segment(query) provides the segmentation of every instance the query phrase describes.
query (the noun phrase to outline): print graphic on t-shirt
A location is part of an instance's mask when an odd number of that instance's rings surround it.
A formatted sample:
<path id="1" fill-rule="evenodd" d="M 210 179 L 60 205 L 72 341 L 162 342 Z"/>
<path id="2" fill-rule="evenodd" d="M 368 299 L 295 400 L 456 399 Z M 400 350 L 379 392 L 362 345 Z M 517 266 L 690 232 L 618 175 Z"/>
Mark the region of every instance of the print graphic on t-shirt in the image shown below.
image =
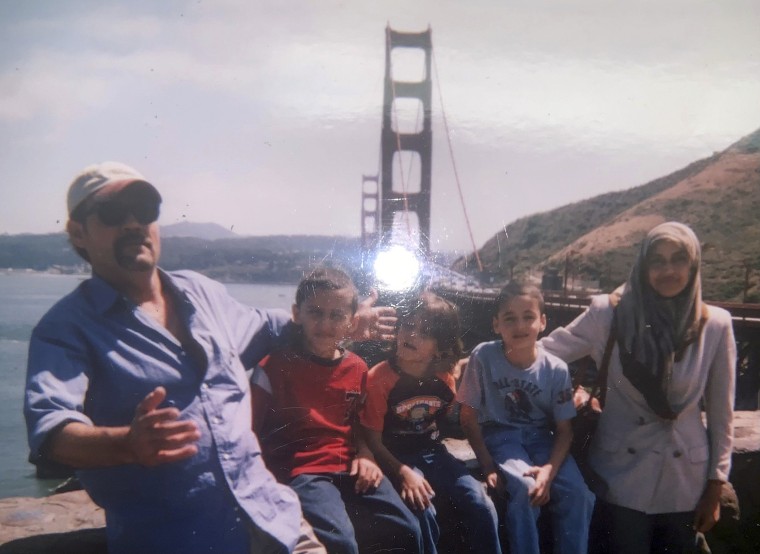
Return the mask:
<path id="1" fill-rule="evenodd" d="M 409 432 L 418 433 L 424 431 L 431 431 L 436 429 L 435 414 L 441 409 L 444 404 L 440 398 L 436 396 L 417 396 L 404 400 L 393 407 L 394 414 L 405 423 Z"/>
<path id="2" fill-rule="evenodd" d="M 493 381 L 494 386 L 504 394 L 504 406 L 509 415 L 509 419 L 515 423 L 531 423 L 540 419 L 531 415 L 537 408 L 530 399 L 539 397 L 543 391 L 536 383 L 526 379 L 519 379 L 515 378 L 509 379 L 505 378 L 501 378 Z"/>
<path id="3" fill-rule="evenodd" d="M 505 394 L 505 407 L 509 414 L 512 421 L 523 423 L 531 423 L 533 419 L 530 414 L 532 410 L 532 404 L 528 395 L 523 389 L 514 389 Z"/>

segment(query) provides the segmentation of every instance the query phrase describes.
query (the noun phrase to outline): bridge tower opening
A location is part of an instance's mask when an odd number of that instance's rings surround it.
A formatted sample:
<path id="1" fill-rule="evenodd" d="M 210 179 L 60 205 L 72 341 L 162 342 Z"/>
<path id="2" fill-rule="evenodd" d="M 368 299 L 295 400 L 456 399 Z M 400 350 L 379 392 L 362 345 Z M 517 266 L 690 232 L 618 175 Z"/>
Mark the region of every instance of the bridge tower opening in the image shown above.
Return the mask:
<path id="1" fill-rule="evenodd" d="M 431 62 L 432 48 L 431 29 L 417 33 L 397 32 L 387 26 L 386 31 L 386 55 L 381 140 L 381 162 L 378 188 L 378 177 L 363 175 L 362 208 L 362 243 L 366 252 L 389 245 L 399 244 L 413 251 L 423 259 L 428 256 L 430 249 L 431 175 L 432 155 L 431 99 L 432 95 Z"/>

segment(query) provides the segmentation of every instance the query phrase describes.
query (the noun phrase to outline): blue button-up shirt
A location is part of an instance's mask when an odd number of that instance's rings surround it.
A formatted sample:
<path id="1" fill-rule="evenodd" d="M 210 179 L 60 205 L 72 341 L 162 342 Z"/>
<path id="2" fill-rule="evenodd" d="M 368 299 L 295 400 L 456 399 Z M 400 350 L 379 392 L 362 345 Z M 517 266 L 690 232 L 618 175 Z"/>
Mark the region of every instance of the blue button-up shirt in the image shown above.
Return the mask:
<path id="1" fill-rule="evenodd" d="M 49 433 L 69 421 L 98 426 L 129 426 L 138 403 L 159 384 L 167 390 L 166 404 L 178 407 L 182 418 L 196 421 L 201 433 L 196 456 L 183 461 L 149 468 L 136 464 L 78 471 L 78 475 L 93 500 L 105 509 L 110 553 L 250 553 L 252 541 L 274 539 L 290 551 L 298 538 L 301 513 L 297 497 L 290 489 L 276 483 L 262 461 L 259 443 L 251 428 L 251 398 L 245 368 L 254 366 L 275 345 L 290 317 L 283 310 L 263 311 L 247 307 L 232 299 L 222 285 L 193 272 L 159 273 L 166 292 L 173 295 L 181 318 L 193 339 L 185 345 L 103 280 L 94 275 L 50 309 L 34 330 L 30 342 L 25 409 L 32 460 L 42 458 Z"/>

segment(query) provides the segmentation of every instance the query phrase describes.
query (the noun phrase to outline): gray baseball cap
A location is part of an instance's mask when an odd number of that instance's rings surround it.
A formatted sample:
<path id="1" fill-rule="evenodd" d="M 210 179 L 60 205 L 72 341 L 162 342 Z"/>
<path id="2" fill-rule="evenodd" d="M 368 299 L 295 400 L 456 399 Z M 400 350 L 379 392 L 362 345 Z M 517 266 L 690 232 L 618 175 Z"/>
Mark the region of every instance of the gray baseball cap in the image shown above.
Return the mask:
<path id="1" fill-rule="evenodd" d="M 69 217 L 83 201 L 94 194 L 103 195 L 112 195 L 135 183 L 140 183 L 147 189 L 155 195 L 157 201 L 161 202 L 161 196 L 157 189 L 150 183 L 136 169 L 119 162 L 108 161 L 86 167 L 75 178 L 68 189 L 67 204 Z"/>

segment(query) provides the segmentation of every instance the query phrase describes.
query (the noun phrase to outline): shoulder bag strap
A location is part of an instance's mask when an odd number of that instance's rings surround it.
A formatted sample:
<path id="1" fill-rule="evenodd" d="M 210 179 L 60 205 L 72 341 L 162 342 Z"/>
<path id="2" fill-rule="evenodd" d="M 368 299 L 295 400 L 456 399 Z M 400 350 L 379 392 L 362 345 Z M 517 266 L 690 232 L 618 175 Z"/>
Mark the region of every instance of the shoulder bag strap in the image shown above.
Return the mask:
<path id="1" fill-rule="evenodd" d="M 616 339 L 616 322 L 615 313 L 613 310 L 613 318 L 608 339 L 606 345 L 601 364 L 598 374 L 596 383 L 596 387 L 592 395 L 599 398 L 600 405 L 603 409 L 606 399 L 608 376 L 609 363 Z"/>

